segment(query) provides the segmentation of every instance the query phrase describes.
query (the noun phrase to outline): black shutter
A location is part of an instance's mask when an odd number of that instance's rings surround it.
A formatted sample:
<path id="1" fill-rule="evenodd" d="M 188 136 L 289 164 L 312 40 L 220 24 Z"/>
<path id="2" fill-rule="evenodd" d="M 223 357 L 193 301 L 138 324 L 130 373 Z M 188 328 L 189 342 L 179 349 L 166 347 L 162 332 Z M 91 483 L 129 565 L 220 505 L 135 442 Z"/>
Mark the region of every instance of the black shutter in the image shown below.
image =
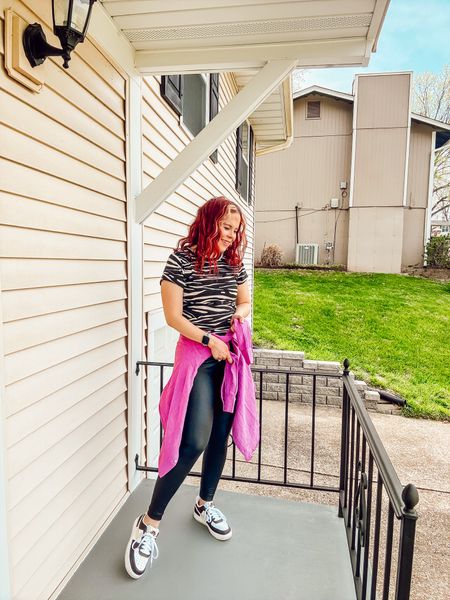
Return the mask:
<path id="1" fill-rule="evenodd" d="M 183 75 L 168 75 L 166 76 L 162 76 L 160 89 L 161 91 L 161 95 L 179 116 L 182 114 L 183 79 Z"/>
<path id="2" fill-rule="evenodd" d="M 241 194 L 242 184 L 242 164 L 241 166 L 242 158 L 242 127 L 243 127 L 242 123 L 236 131 L 236 189 L 240 195 Z"/>
<path id="3" fill-rule="evenodd" d="M 254 136 L 253 131 L 251 127 L 249 127 L 249 157 L 248 190 L 248 198 L 247 196 L 248 205 L 251 205 L 253 202 L 253 180 L 254 158 L 254 147 L 253 149 L 254 141 Z"/>
<path id="4" fill-rule="evenodd" d="M 209 96 L 210 114 L 209 120 L 211 121 L 215 116 L 218 112 L 219 106 L 219 73 L 210 73 L 210 92 Z"/>
<path id="5" fill-rule="evenodd" d="M 209 120 L 211 121 L 217 114 L 219 110 L 219 73 L 210 73 L 209 99 Z M 218 151 L 217 149 L 209 156 L 214 163 L 218 163 Z"/>

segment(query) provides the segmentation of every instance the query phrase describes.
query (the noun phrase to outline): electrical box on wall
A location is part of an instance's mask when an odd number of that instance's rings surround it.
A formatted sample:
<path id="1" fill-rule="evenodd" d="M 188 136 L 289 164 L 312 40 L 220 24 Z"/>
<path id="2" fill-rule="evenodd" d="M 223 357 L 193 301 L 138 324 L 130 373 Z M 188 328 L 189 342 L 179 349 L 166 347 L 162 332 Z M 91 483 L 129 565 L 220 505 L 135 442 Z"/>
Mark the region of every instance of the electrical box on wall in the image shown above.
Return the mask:
<path id="1" fill-rule="evenodd" d="M 331 198 L 330 203 L 330 208 L 339 208 L 339 199 L 337 198 Z"/>
<path id="2" fill-rule="evenodd" d="M 347 189 L 347 182 L 345 181 L 341 181 L 340 183 L 340 187 L 341 191 L 343 189 Z"/>

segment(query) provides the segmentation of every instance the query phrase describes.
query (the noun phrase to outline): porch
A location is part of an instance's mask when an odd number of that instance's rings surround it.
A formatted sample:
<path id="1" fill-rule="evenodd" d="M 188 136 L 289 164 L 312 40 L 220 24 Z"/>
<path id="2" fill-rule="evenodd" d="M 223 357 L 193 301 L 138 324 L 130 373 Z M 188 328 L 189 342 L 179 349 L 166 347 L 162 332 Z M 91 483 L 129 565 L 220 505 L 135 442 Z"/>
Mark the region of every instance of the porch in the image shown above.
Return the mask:
<path id="1" fill-rule="evenodd" d="M 217 599 L 272 600 L 276 598 L 303 600 L 352 600 L 356 598 L 351 565 L 343 519 L 339 518 L 337 507 L 217 490 L 216 503 L 228 517 L 233 529 L 233 538 L 222 544 L 210 536 L 207 530 L 192 518 L 192 509 L 198 486 L 184 484 L 168 506 L 158 539 L 160 556 L 140 580 L 134 581 L 127 575 L 123 563 L 124 550 L 129 537 L 132 522 L 148 505 L 155 481 L 146 479 L 140 484 L 116 516 L 91 552 L 60 595 L 57 600 L 138 600 L 151 597 L 160 600 L 190 600 Z"/>
<path id="2" fill-rule="evenodd" d="M 306 370 L 281 370 L 253 367 L 259 399 L 260 445 L 251 462 L 246 463 L 232 444 L 215 500 L 227 515 L 233 528 L 233 538 L 226 544 L 217 543 L 192 517 L 192 509 L 199 482 L 189 477 L 169 504 L 158 541 L 161 556 L 140 581 L 132 582 L 124 570 L 123 557 L 133 520 L 147 508 L 155 480 L 143 480 L 135 490 L 60 595 L 57 600 L 121 599 L 127 595 L 136 600 L 150 593 L 159 599 L 198 598 L 288 599 L 347 600 L 381 597 L 386 600 L 392 592 L 394 600 L 409 600 L 418 495 L 414 485 L 402 486 L 351 378 L 346 359 L 343 373 L 324 373 L 327 378 L 342 382 L 342 411 L 317 404 L 317 379 L 325 376 Z M 274 375 L 284 378 L 285 401 L 264 401 L 264 379 Z M 292 382 L 300 379 L 305 387 L 311 384 L 311 405 L 295 403 L 290 397 Z M 161 388 L 167 363 L 139 362 L 135 375 L 139 375 L 140 365 L 158 369 Z M 136 455 L 136 469 L 155 473 L 156 467 L 144 467 Z M 298 494 L 295 501 L 280 498 L 289 490 Z M 190 474 L 194 477 L 200 476 L 201 457 Z M 258 487 L 273 496 L 258 496 Z"/>

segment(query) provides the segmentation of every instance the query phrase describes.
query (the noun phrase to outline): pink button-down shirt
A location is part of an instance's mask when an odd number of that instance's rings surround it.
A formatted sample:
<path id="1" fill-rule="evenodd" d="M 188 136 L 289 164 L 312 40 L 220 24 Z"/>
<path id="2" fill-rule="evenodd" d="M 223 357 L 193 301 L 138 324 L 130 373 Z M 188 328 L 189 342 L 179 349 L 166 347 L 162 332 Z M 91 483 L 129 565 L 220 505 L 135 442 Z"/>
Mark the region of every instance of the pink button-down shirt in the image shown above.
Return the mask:
<path id="1" fill-rule="evenodd" d="M 232 413 L 236 407 L 231 432 L 236 446 L 243 455 L 246 461 L 250 460 L 259 442 L 259 421 L 255 396 L 255 388 L 250 366 L 253 361 L 251 330 L 247 322 L 234 321 L 235 332 L 229 331 L 224 335 L 216 335 L 225 342 L 232 341 L 233 350 L 229 352 L 233 360 L 232 364 L 226 362 L 221 390 L 224 411 Z M 161 478 L 175 466 L 178 460 L 183 427 L 190 393 L 196 373 L 200 365 L 212 355 L 209 348 L 180 335 L 176 348 L 173 372 L 162 393 L 159 406 L 159 410 L 164 431 L 158 466 L 158 473 Z"/>

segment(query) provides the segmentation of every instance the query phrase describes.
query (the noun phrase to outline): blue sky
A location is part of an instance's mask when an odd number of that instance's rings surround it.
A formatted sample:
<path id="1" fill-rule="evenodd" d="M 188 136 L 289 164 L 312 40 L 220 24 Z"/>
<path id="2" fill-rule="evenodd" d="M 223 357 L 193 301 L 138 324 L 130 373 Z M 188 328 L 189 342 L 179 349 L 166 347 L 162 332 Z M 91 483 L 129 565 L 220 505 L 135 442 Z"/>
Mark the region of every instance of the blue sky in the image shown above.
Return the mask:
<path id="1" fill-rule="evenodd" d="M 391 0 L 378 42 L 377 51 L 371 55 L 368 68 L 354 68 L 312 69 L 305 73 L 301 88 L 318 85 L 350 94 L 355 73 L 399 71 L 412 71 L 416 73 L 426 71 L 439 72 L 445 64 L 450 64 L 450 0 Z"/>

